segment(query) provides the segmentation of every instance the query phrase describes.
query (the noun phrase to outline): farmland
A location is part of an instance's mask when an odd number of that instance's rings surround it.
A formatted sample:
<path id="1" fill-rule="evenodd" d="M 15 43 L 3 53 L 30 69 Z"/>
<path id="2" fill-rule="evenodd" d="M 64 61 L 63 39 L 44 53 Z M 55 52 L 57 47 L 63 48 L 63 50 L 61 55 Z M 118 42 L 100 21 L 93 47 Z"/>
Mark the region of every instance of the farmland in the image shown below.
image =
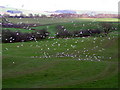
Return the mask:
<path id="1" fill-rule="evenodd" d="M 13 43 L 3 43 L 2 54 L 3 77 L 2 86 L 4 88 L 118 88 L 118 31 L 114 31 L 109 33 L 106 37 L 90 37 L 62 38 L 64 39 L 60 38 L 49 39 L 49 38 L 38 41 L 23 42 Z M 44 26 L 30 27 L 33 29 L 37 29 L 41 30 L 41 29 L 45 28 L 50 32 L 53 37 L 56 32 L 56 26 L 59 25 L 64 25 L 66 29 L 71 31 L 83 29 L 102 29 L 102 27 L 98 24 L 102 21 L 103 22 L 107 21 L 107 22 L 111 21 L 115 22 L 118 20 L 116 19 L 103 19 L 103 18 L 95 20 L 93 19 L 74 19 L 58 18 L 60 19 L 43 18 L 35 19 L 35 22 L 33 19 L 29 18 L 29 20 L 23 19 L 17 19 L 9 18 L 10 21 L 15 23 L 19 22 L 28 23 L 38 23 L 43 25 Z M 28 32 L 29 30 L 18 29 L 8 28 L 7 29 L 15 30 L 13 31 L 19 30 L 22 32 Z M 112 23 L 119 31 L 119 28 L 117 27 L 118 23 Z"/>
<path id="2" fill-rule="evenodd" d="M 18 28 L 4 28 L 5 30 L 9 30 L 14 31 L 12 32 L 19 31 L 24 33 L 35 32 L 32 30 L 22 29 Z"/>
<path id="3" fill-rule="evenodd" d="M 87 22 L 85 21 L 89 22 L 100 21 L 109 22 L 113 21 L 111 22 L 118 22 L 118 19 L 116 18 L 6 18 L 9 20 L 14 23 L 21 23 L 19 22 L 26 23 L 31 23 L 38 24 L 36 23 L 43 24 L 50 24 L 57 23 L 70 22 L 75 22 L 73 21 L 77 22 L 75 21 L 80 22 Z"/>
<path id="4" fill-rule="evenodd" d="M 29 28 L 29 29 L 11 28 L 5 28 L 5 29 L 13 31 L 20 31 L 24 33 L 29 32 L 33 32 L 31 31 L 35 32 L 34 31 L 30 29 L 38 29 L 37 30 L 45 29 L 50 32 L 50 36 L 55 36 L 56 30 L 56 26 L 59 25 L 63 25 L 67 30 L 72 31 L 86 29 L 101 29 L 102 31 L 102 27 L 99 24 L 103 22 L 105 23 L 106 22 L 112 23 L 115 28 L 118 28 L 118 24 L 120 23 L 117 23 L 118 19 L 116 18 L 7 18 L 10 22 L 15 23 L 21 23 L 32 24 L 30 23 L 37 25 L 35 24 L 39 24 L 39 26 Z"/>
<path id="5" fill-rule="evenodd" d="M 77 30 L 77 31 L 81 30 L 94 29 L 101 29 L 102 31 L 102 26 L 101 28 L 100 23 L 103 23 L 101 22 L 89 22 L 85 21 L 87 22 L 73 22 L 63 23 L 48 25 L 44 26 L 32 27 L 32 29 L 38 29 L 36 30 L 47 29 L 51 34 L 51 36 L 54 36 L 56 32 L 56 26 L 61 25 L 65 27 L 66 29 L 67 30 L 71 32 Z M 118 28 L 118 23 L 112 23 L 115 28 Z"/>

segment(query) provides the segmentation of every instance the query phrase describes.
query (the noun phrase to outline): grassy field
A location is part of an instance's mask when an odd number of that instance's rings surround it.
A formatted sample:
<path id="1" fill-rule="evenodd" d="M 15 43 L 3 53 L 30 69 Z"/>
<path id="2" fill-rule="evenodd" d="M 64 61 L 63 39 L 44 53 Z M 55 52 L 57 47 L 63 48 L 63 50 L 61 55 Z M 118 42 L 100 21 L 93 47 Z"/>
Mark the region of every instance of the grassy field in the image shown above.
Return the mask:
<path id="1" fill-rule="evenodd" d="M 3 84 L 2 88 L 118 88 L 118 31 L 114 31 L 114 32 L 109 33 L 107 37 L 89 37 L 85 38 L 55 39 L 45 39 L 40 41 L 32 42 L 10 43 L 3 43 L 2 53 L 3 79 L 2 84 Z M 77 22 L 74 18 L 74 21 L 69 19 L 61 21 L 56 19 L 55 22 L 53 19 L 53 22 L 47 19 L 43 21 L 42 18 L 39 22 L 42 24 L 52 24 L 50 25 L 35 27 L 33 28 L 37 29 L 41 29 L 45 28 L 53 34 L 50 35 L 54 35 L 56 28 L 55 30 L 56 25 L 64 25 L 68 30 L 72 31 L 73 30 L 102 28 L 99 26 L 99 22 L 95 22 L 92 20 L 90 21 L 89 19 L 85 20 L 86 19 L 79 21 L 77 18 Z M 18 19 L 12 21 L 16 23 L 22 19 Z M 36 23 L 32 19 L 31 21 L 27 23 Z M 117 27 L 118 23 L 114 23 L 114 26 Z M 28 21 L 24 19 L 22 22 Z M 25 32 L 27 31 L 22 31 Z"/>
<path id="2" fill-rule="evenodd" d="M 93 21 L 102 22 L 100 21 L 105 22 L 118 22 L 120 20 L 116 18 L 81 18 L 78 20 L 90 21 L 95 22 Z"/>
<path id="3" fill-rule="evenodd" d="M 19 18 L 21 19 L 17 18 L 9 18 L 7 19 L 14 23 L 18 23 L 22 22 L 23 23 L 27 23 L 42 24 L 42 26 L 32 27 L 30 28 L 39 30 L 43 29 L 46 29 L 49 33 L 50 31 L 50 36 L 55 36 L 56 30 L 57 30 L 56 27 L 58 25 L 63 25 L 66 29 L 70 31 L 89 29 L 101 29 L 102 31 L 102 28 L 100 24 L 102 22 L 112 22 L 113 26 L 117 28 L 118 28 L 118 24 L 120 23 L 117 23 L 118 19 L 114 18 L 34 18 L 36 19 L 32 18 Z M 14 31 L 20 31 L 24 33 L 25 32 L 32 32 L 33 30 L 22 29 L 12 28 L 4 28 L 6 29 Z"/>
<path id="4" fill-rule="evenodd" d="M 66 29 L 66 30 L 70 31 L 74 31 L 79 30 L 77 31 L 81 30 L 94 29 L 104 30 L 103 29 L 103 27 L 99 24 L 102 22 L 68 22 L 66 23 L 61 23 L 49 25 L 34 27 L 32 27 L 32 29 L 36 29 L 39 30 L 44 29 L 48 30 L 49 33 L 50 31 L 50 36 L 55 36 L 55 34 L 57 30 L 56 26 L 57 28 L 57 25 L 61 25 L 65 27 Z M 112 26 L 118 29 L 118 24 L 120 23 L 111 23 L 114 25 Z"/>
<path id="5" fill-rule="evenodd" d="M 70 22 L 75 22 L 73 21 L 82 22 L 87 22 L 85 21 L 90 22 L 92 21 L 93 22 L 98 21 L 96 22 L 100 21 L 99 22 L 101 21 L 104 22 L 102 21 L 107 22 L 111 22 L 109 21 L 114 22 L 118 22 L 118 19 L 116 18 L 7 18 L 8 20 L 14 23 L 22 23 L 20 22 L 25 23 L 29 23 L 27 24 L 31 23 L 38 24 L 36 23 L 43 24 L 52 24 L 57 23 Z"/>
<path id="6" fill-rule="evenodd" d="M 23 33 L 27 33 L 34 32 L 33 30 L 24 29 L 18 28 L 2 28 L 5 30 L 9 30 L 15 32 L 15 31 L 19 31 Z"/>
<path id="7" fill-rule="evenodd" d="M 83 38 L 63 39 L 50 39 L 37 42 L 14 43 L 7 44 L 3 44 L 3 88 L 21 88 L 19 87 L 28 88 L 50 88 L 54 87 L 59 88 L 73 88 L 71 87 L 78 88 L 95 88 L 93 87 L 102 88 L 117 88 L 118 82 L 118 75 L 117 77 L 118 71 L 118 50 L 117 37 L 112 35 L 107 37 L 102 38 L 98 37 Z"/>

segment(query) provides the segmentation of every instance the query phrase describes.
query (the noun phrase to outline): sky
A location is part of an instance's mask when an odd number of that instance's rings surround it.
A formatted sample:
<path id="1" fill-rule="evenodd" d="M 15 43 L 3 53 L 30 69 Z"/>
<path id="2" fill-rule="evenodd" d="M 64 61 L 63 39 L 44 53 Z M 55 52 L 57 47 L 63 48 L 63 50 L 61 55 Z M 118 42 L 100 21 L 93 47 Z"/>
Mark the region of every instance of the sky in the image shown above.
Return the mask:
<path id="1" fill-rule="evenodd" d="M 46 11 L 61 10 L 67 10 L 65 9 L 72 10 L 86 10 L 101 11 L 113 11 L 118 12 L 118 4 L 119 0 L 0 0 L 0 6 L 5 6 L 17 8 L 20 8 L 28 10 L 35 10 Z"/>

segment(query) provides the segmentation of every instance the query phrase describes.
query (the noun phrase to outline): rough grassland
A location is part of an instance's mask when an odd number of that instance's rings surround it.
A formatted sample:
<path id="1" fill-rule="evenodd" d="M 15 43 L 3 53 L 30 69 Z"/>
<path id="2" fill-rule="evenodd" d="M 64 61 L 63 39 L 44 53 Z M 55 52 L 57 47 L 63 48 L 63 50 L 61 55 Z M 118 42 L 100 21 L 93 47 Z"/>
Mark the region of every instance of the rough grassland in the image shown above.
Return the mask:
<path id="1" fill-rule="evenodd" d="M 50 36 L 55 36 L 55 35 L 57 31 L 57 27 L 56 29 L 57 25 L 63 25 L 67 30 L 72 32 L 73 31 L 80 30 L 95 29 L 103 30 L 103 29 L 100 24 L 100 22 L 68 22 L 66 23 L 60 23 L 48 25 L 39 26 L 35 27 L 31 27 L 31 29 L 35 29 L 39 30 L 46 29 L 49 33 L 50 31 Z M 22 29 L 14 28 L 3 28 L 5 29 L 13 31 L 19 31 L 24 33 L 33 32 L 35 31 L 33 30 Z M 114 27 L 118 29 L 118 24 L 120 23 L 112 23 L 113 27 Z"/>
<path id="2" fill-rule="evenodd" d="M 4 30 L 9 30 L 14 32 L 18 31 L 23 33 L 27 33 L 34 32 L 33 30 L 24 29 L 16 28 L 4 28 Z"/>
<path id="3" fill-rule="evenodd" d="M 32 28 L 32 29 L 36 29 L 40 30 L 42 29 L 46 29 L 50 32 L 50 36 L 55 36 L 56 31 L 56 27 L 57 25 L 61 25 L 65 26 L 66 29 L 70 31 L 85 29 L 101 29 L 102 31 L 102 27 L 99 24 L 99 23 L 104 22 L 115 22 L 114 25 L 116 28 L 118 24 L 117 21 L 119 20 L 116 18 L 6 18 L 13 23 L 23 23 L 32 24 L 30 23 L 39 24 L 43 26 L 33 27 Z M 12 31 L 20 31 L 24 33 L 28 32 L 32 32 L 33 30 L 22 29 L 12 28 L 4 28 Z"/>
<path id="4" fill-rule="evenodd" d="M 27 24 L 32 23 L 36 24 L 35 23 L 43 24 L 47 24 L 60 23 L 67 22 L 71 22 L 74 21 L 72 22 L 76 21 L 80 22 L 84 22 L 88 21 L 86 22 L 90 21 L 94 22 L 95 21 L 102 21 L 106 22 L 107 21 L 112 22 L 110 21 L 114 22 L 118 22 L 118 19 L 116 18 L 9 18 L 7 19 L 14 23 L 22 23 L 20 22 L 25 23 L 29 23 Z"/>
<path id="5" fill-rule="evenodd" d="M 118 43 L 117 45 L 118 40 L 116 36 L 112 36 L 114 35 L 112 34 L 107 37 L 94 37 L 84 38 L 62 39 L 52 39 L 44 40 L 36 42 L 14 43 L 7 44 L 3 44 L 3 88 L 55 88 L 53 87 L 60 88 L 117 88 L 118 86 Z"/>
<path id="6" fill-rule="evenodd" d="M 39 41 L 33 42 L 11 43 L 3 43 L 2 46 L 2 57 L 3 79 L 2 84 L 3 84 L 2 88 L 118 88 L 118 33 L 120 32 L 115 31 L 110 33 L 107 37 L 94 37 L 82 38 L 60 39 L 47 39 Z M 53 34 L 50 35 L 54 35 L 56 31 L 55 30 L 56 25 L 61 24 L 59 25 L 64 25 L 67 29 L 72 31 L 73 30 L 96 28 L 102 28 L 99 26 L 99 22 L 94 22 L 97 21 L 109 21 L 107 20 L 115 22 L 118 20 L 116 19 L 95 19 L 97 20 L 87 18 L 85 19 L 77 19 L 79 18 L 74 19 L 70 19 L 66 18 L 62 19 L 57 18 L 55 19 L 49 18 L 45 18 L 33 19 L 29 18 L 19 19 L 12 18 L 9 20 L 15 23 L 21 22 L 26 23 L 32 23 L 49 24 L 53 24 L 55 25 L 50 25 L 37 27 L 34 29 L 41 29 L 45 28 Z M 18 29 L 24 32 L 26 32 L 30 30 L 28 30 Z M 10 29 L 15 31 L 17 29 L 9 28 Z M 117 26 L 116 22 L 114 26 Z"/>
<path id="7" fill-rule="evenodd" d="M 50 36 L 55 36 L 56 31 L 57 33 L 57 27 L 56 29 L 57 25 L 61 25 L 65 27 L 65 29 L 72 32 L 73 31 L 79 30 L 77 31 L 81 30 L 94 29 L 104 30 L 103 29 L 103 27 L 99 24 L 102 22 L 68 22 L 66 23 L 60 23 L 49 25 L 34 27 L 31 28 L 34 29 L 38 29 L 36 30 L 46 29 L 50 32 Z M 120 23 L 112 23 L 113 27 L 117 28 L 118 30 L 118 24 Z"/>

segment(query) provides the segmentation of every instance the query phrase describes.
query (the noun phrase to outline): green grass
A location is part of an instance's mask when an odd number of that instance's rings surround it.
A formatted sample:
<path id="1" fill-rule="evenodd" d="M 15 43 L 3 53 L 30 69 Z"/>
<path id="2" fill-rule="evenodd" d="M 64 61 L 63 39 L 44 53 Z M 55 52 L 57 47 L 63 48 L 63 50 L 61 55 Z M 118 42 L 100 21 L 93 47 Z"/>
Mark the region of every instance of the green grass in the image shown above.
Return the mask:
<path id="1" fill-rule="evenodd" d="M 2 47 L 3 55 L 3 88 L 55 88 L 53 87 L 60 88 L 117 88 L 118 86 L 118 76 L 117 78 L 118 70 L 118 46 L 117 42 L 118 42 L 117 36 L 116 36 L 112 34 L 113 35 L 111 35 L 107 37 L 96 37 L 82 38 L 60 39 L 49 39 L 36 42 L 11 43 L 3 44 L 3 49 Z"/>
<path id="2" fill-rule="evenodd" d="M 20 23 L 20 22 L 24 23 L 28 23 L 29 25 L 29 23 L 40 24 L 51 24 L 65 22 L 76 21 L 76 19 L 74 18 L 20 18 L 22 19 L 16 18 L 9 18 L 7 19 L 14 23 Z"/>
<path id="3" fill-rule="evenodd" d="M 57 25 L 63 25 L 67 30 L 73 32 L 71 31 L 80 30 L 94 29 L 98 29 L 103 30 L 102 25 L 101 27 L 100 22 L 69 22 L 65 23 L 58 23 L 60 24 L 56 23 L 58 24 L 46 25 L 34 27 L 31 27 L 31 29 L 35 29 L 39 30 L 46 29 L 49 33 L 50 31 L 50 36 L 55 36 L 56 31 L 57 33 L 57 27 L 56 29 Z M 17 28 L 2 28 L 5 29 L 13 31 L 19 31 L 24 33 L 33 32 L 34 32 L 34 30 L 30 30 Z M 112 23 L 114 28 L 115 26 L 118 30 L 118 23 Z"/>
<path id="4" fill-rule="evenodd" d="M 81 38 L 59 39 L 47 39 L 35 42 L 10 43 L 3 43 L 2 54 L 3 76 L 2 87 L 5 88 L 118 88 L 118 36 L 119 32 L 118 31 L 114 31 L 114 32 L 109 33 L 107 37 L 95 37 Z M 105 19 L 99 18 L 101 19 L 79 18 L 71 18 L 73 19 L 67 18 L 58 18 L 54 19 L 50 18 L 44 18 L 34 19 L 30 18 L 18 19 L 9 18 L 10 20 L 11 21 L 15 23 L 19 22 L 28 23 L 50 24 L 52 25 L 47 25 L 35 27 L 32 28 L 40 30 L 44 28 L 45 28 L 50 32 L 53 37 L 56 32 L 56 25 L 64 25 L 67 30 L 71 31 L 85 29 L 102 29 L 102 27 L 98 25 L 102 20 L 102 22 L 109 21 L 117 22 L 117 19 Z M 33 30 L 20 29 L 19 30 L 23 32 L 28 32 Z M 113 23 L 113 24 L 119 31 L 119 28 L 117 28 L 118 23 Z M 19 29 L 11 28 L 6 28 L 15 31 Z"/>
<path id="5" fill-rule="evenodd" d="M 117 18 L 79 18 L 79 20 L 90 21 L 95 22 L 93 21 L 102 22 L 100 21 L 105 22 L 118 22 L 120 20 Z"/>
<path id="6" fill-rule="evenodd" d="M 118 22 L 120 20 L 116 18 L 97 18 L 96 21 L 100 21 L 109 22 Z"/>
<path id="7" fill-rule="evenodd" d="M 118 19 L 116 18 L 19 18 L 21 19 L 17 18 L 9 18 L 7 19 L 14 23 L 20 23 L 21 22 L 26 23 L 30 24 L 28 23 L 33 23 L 46 24 L 52 24 L 57 23 L 70 22 L 75 22 L 73 21 L 81 22 L 85 22 L 92 21 L 92 22 L 96 21 L 101 22 L 101 21 L 108 22 L 109 21 L 114 22 L 118 22 Z"/>
<path id="8" fill-rule="evenodd" d="M 19 31 L 23 33 L 27 33 L 34 32 L 33 30 L 30 30 L 18 28 L 4 28 L 2 29 L 9 30 L 15 32 L 15 31 Z"/>
<path id="9" fill-rule="evenodd" d="M 22 19 L 16 18 L 9 18 L 7 19 L 14 23 L 21 23 L 19 22 L 28 23 L 32 23 L 37 24 L 35 23 L 40 24 L 44 26 L 32 27 L 32 29 L 36 29 L 40 30 L 45 28 L 46 29 L 50 32 L 50 36 L 55 36 L 56 30 L 57 32 L 56 26 L 59 25 L 63 25 L 67 30 L 71 31 L 85 29 L 101 29 L 102 31 L 102 28 L 99 24 L 99 23 L 104 22 L 113 22 L 113 24 L 114 27 L 118 28 L 118 23 L 115 23 L 114 22 L 117 22 L 118 19 L 116 18 L 20 18 Z M 33 30 L 20 29 L 14 28 L 5 28 L 13 31 L 17 31 L 16 30 L 18 31 L 25 32 L 32 32 Z"/>
<path id="10" fill-rule="evenodd" d="M 77 31 L 81 30 L 94 29 L 104 30 L 103 29 L 103 28 L 100 24 L 100 22 L 68 22 L 66 23 L 62 23 L 50 25 L 40 26 L 36 27 L 32 27 L 32 29 L 36 29 L 40 30 L 43 29 L 47 29 L 51 36 L 55 36 L 56 31 L 57 33 L 57 27 L 56 29 L 57 25 L 63 25 L 67 30 L 73 32 L 71 31 L 79 30 Z M 113 27 L 114 27 L 118 28 L 118 23 L 112 23 Z"/>

